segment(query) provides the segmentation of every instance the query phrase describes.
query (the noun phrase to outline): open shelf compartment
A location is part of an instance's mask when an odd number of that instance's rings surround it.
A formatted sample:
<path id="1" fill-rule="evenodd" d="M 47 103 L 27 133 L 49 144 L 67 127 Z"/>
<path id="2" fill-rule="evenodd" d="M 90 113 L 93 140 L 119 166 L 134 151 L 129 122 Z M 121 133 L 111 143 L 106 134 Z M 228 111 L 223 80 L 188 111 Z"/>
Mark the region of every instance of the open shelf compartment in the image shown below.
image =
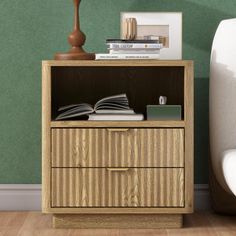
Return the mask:
<path id="1" fill-rule="evenodd" d="M 184 120 L 184 66 L 152 66 L 148 67 L 142 66 L 116 67 L 118 66 L 76 66 L 51 66 L 51 91 L 52 95 L 51 106 L 51 118 L 52 122 L 59 115 L 58 110 L 59 107 L 71 104 L 88 103 L 93 105 L 102 98 L 113 95 L 126 93 L 130 103 L 130 107 L 134 109 L 136 113 L 143 113 L 146 119 L 146 105 L 153 105 L 158 104 L 159 96 L 167 96 L 169 105 L 182 105 L 182 120 Z M 75 120 L 80 120 L 76 118 Z"/>

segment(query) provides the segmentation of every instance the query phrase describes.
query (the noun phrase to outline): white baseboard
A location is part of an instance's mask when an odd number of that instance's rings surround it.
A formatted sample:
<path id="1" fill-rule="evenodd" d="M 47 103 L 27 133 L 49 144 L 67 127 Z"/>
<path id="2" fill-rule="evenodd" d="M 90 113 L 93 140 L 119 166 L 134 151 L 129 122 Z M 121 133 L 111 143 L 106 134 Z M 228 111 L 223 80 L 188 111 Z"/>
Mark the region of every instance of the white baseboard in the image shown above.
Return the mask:
<path id="1" fill-rule="evenodd" d="M 41 184 L 0 184 L 0 211 L 41 211 Z M 195 210 L 210 210 L 210 204 L 209 193 L 207 184 L 195 184 Z"/>
<path id="2" fill-rule="evenodd" d="M 40 210 L 41 208 L 41 185 L 39 184 L 0 184 L 0 211 L 31 211 Z"/>

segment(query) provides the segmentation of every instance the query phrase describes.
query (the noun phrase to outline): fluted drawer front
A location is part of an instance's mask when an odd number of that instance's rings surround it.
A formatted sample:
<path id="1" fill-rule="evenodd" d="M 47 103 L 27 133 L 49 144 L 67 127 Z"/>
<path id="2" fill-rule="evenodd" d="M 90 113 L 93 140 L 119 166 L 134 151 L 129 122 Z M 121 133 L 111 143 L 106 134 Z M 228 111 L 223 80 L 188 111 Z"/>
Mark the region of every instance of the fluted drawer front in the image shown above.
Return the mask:
<path id="1" fill-rule="evenodd" d="M 52 129 L 52 166 L 55 167 L 184 167 L 184 129 L 111 129 L 65 129 Z"/>
<path id="2" fill-rule="evenodd" d="M 52 207 L 184 207 L 184 172 L 182 168 L 132 168 L 128 169 L 114 168 L 109 169 L 105 168 L 52 168 Z"/>

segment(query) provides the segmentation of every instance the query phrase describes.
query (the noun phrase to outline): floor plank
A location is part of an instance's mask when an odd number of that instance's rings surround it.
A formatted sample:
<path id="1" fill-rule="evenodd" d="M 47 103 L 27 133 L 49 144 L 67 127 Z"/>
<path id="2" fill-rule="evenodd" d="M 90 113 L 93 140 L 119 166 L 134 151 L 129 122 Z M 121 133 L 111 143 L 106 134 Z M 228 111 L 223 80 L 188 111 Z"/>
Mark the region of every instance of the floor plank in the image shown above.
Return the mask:
<path id="1" fill-rule="evenodd" d="M 180 229 L 161 229 L 163 230 L 141 229 L 137 230 L 131 229 L 100 229 L 96 230 L 92 229 L 85 229 L 81 230 L 71 229 L 52 229 L 51 215 L 42 214 L 39 212 L 0 212 L 0 236 L 70 236 L 138 236 L 152 236 L 156 235 L 165 236 L 187 236 L 191 235 L 198 236 L 236 236 L 236 216 L 224 216 L 215 214 L 208 212 L 200 212 L 185 216 L 184 224 L 184 228 Z"/>

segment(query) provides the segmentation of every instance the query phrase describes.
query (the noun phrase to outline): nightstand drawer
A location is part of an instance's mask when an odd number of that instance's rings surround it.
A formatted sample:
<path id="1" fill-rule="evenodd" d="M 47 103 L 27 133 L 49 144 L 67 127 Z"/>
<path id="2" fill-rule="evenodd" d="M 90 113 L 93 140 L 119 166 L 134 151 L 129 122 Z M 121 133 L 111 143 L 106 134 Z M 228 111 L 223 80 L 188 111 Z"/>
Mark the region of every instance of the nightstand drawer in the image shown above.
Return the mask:
<path id="1" fill-rule="evenodd" d="M 55 167 L 184 167 L 184 129 L 150 128 L 143 129 L 135 128 L 123 128 L 116 129 L 112 128 L 90 129 L 81 129 L 77 128 L 73 129 L 62 129 L 52 129 L 51 133 L 52 141 L 52 166 Z"/>
<path id="2" fill-rule="evenodd" d="M 52 185 L 51 198 L 52 207 L 72 207 L 76 208 L 87 207 L 160 207 L 184 207 L 184 168 L 52 168 Z"/>

